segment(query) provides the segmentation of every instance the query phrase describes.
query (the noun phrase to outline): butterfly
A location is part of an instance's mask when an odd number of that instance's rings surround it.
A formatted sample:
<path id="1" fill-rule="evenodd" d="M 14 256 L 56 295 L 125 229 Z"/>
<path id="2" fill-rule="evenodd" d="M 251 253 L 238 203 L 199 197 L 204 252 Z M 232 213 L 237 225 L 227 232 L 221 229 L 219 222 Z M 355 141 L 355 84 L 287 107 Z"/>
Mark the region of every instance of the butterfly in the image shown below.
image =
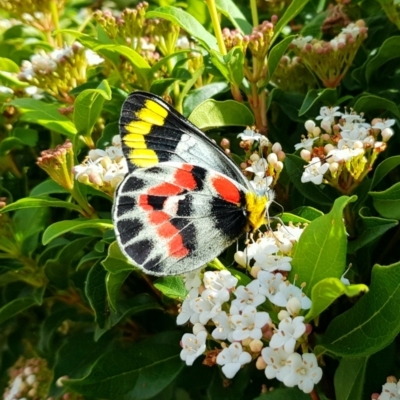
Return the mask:
<path id="1" fill-rule="evenodd" d="M 159 276 L 175 275 L 189 272 L 202 267 L 216 257 L 245 233 L 255 231 L 266 222 L 266 214 L 273 195 L 272 191 L 256 193 L 237 165 L 211 140 L 200 130 L 159 97 L 146 92 L 136 91 L 129 95 L 122 107 L 119 124 L 123 154 L 127 160 L 129 172 L 117 188 L 112 213 L 117 240 L 124 255 L 136 266 L 148 274 Z"/>

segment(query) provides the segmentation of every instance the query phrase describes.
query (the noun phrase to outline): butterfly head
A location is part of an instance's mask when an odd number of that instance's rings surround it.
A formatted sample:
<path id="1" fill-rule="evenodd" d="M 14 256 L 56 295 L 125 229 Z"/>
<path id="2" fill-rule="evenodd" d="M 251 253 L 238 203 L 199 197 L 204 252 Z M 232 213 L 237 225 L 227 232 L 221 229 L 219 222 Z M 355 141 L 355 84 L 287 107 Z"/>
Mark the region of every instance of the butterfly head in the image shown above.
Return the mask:
<path id="1" fill-rule="evenodd" d="M 266 217 L 268 210 L 268 208 L 272 200 L 272 191 L 266 192 L 263 194 L 259 194 L 255 192 L 250 191 L 246 193 L 246 207 L 249 229 L 252 231 L 256 230 L 262 226 L 266 221 Z"/>

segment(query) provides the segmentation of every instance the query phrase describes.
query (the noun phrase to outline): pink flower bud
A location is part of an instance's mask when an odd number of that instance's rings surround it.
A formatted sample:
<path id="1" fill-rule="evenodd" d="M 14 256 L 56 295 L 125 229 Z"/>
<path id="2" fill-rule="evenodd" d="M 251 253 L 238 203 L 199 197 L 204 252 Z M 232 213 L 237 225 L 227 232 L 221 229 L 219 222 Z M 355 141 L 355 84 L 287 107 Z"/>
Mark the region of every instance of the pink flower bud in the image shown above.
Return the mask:
<path id="1" fill-rule="evenodd" d="M 305 161 L 309 162 L 311 159 L 311 154 L 309 150 L 303 149 L 302 149 L 300 153 L 301 158 Z"/>
<path id="2" fill-rule="evenodd" d="M 282 151 L 282 147 L 280 143 L 279 142 L 275 142 L 277 143 L 274 143 L 272 147 L 272 151 L 276 154 L 278 154 L 278 152 Z"/>
<path id="3" fill-rule="evenodd" d="M 263 344 L 261 340 L 255 339 L 256 340 L 252 340 L 249 345 L 250 349 L 253 353 L 257 353 L 261 352 L 262 348 L 263 348 Z"/>
<path id="4" fill-rule="evenodd" d="M 259 370 L 263 370 L 265 369 L 267 365 L 265 361 L 261 355 L 260 358 L 259 356 L 256 362 L 256 368 Z"/>

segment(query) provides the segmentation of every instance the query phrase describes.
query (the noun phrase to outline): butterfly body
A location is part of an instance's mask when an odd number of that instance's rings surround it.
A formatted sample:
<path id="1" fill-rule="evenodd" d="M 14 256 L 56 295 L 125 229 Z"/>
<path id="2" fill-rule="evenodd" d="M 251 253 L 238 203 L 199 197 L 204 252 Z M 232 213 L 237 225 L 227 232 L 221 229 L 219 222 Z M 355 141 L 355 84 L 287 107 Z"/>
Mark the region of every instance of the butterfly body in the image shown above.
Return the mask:
<path id="1" fill-rule="evenodd" d="M 123 150 L 129 166 L 129 172 L 117 189 L 113 210 L 113 217 L 117 239 L 122 251 L 134 264 L 150 274 L 159 276 L 181 274 L 201 267 L 214 258 L 246 232 L 258 229 L 265 221 L 265 213 L 268 206 L 268 196 L 255 194 L 245 177 L 231 159 L 208 138 L 173 109 L 156 96 L 141 92 L 134 92 L 124 104 L 120 121 Z"/>

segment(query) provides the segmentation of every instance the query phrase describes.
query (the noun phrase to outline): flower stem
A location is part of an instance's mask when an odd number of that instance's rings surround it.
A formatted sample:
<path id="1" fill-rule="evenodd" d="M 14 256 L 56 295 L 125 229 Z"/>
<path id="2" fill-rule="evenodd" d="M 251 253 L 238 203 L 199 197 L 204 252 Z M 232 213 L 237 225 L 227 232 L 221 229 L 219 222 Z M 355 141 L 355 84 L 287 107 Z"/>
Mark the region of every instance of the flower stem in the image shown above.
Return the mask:
<path id="1" fill-rule="evenodd" d="M 250 6 L 251 10 L 253 27 L 257 27 L 259 24 L 258 13 L 257 9 L 257 5 L 256 0 L 250 0 Z"/>
<path id="2" fill-rule="evenodd" d="M 55 0 L 51 0 L 50 2 L 50 6 L 54 28 L 57 32 L 60 29 L 58 12 L 57 5 Z M 56 39 L 57 45 L 61 48 L 63 45 L 63 41 L 62 36 L 59 31 L 56 34 Z"/>
<path id="3" fill-rule="evenodd" d="M 320 400 L 320 398 L 318 394 L 314 388 L 313 390 L 310 394 L 310 398 L 313 400 Z"/>
<path id="4" fill-rule="evenodd" d="M 220 51 L 222 55 L 226 55 L 228 53 L 227 52 L 223 38 L 220 24 L 218 14 L 216 7 L 215 0 L 205 0 L 207 6 L 209 11 L 214 31 L 218 45 Z"/>

